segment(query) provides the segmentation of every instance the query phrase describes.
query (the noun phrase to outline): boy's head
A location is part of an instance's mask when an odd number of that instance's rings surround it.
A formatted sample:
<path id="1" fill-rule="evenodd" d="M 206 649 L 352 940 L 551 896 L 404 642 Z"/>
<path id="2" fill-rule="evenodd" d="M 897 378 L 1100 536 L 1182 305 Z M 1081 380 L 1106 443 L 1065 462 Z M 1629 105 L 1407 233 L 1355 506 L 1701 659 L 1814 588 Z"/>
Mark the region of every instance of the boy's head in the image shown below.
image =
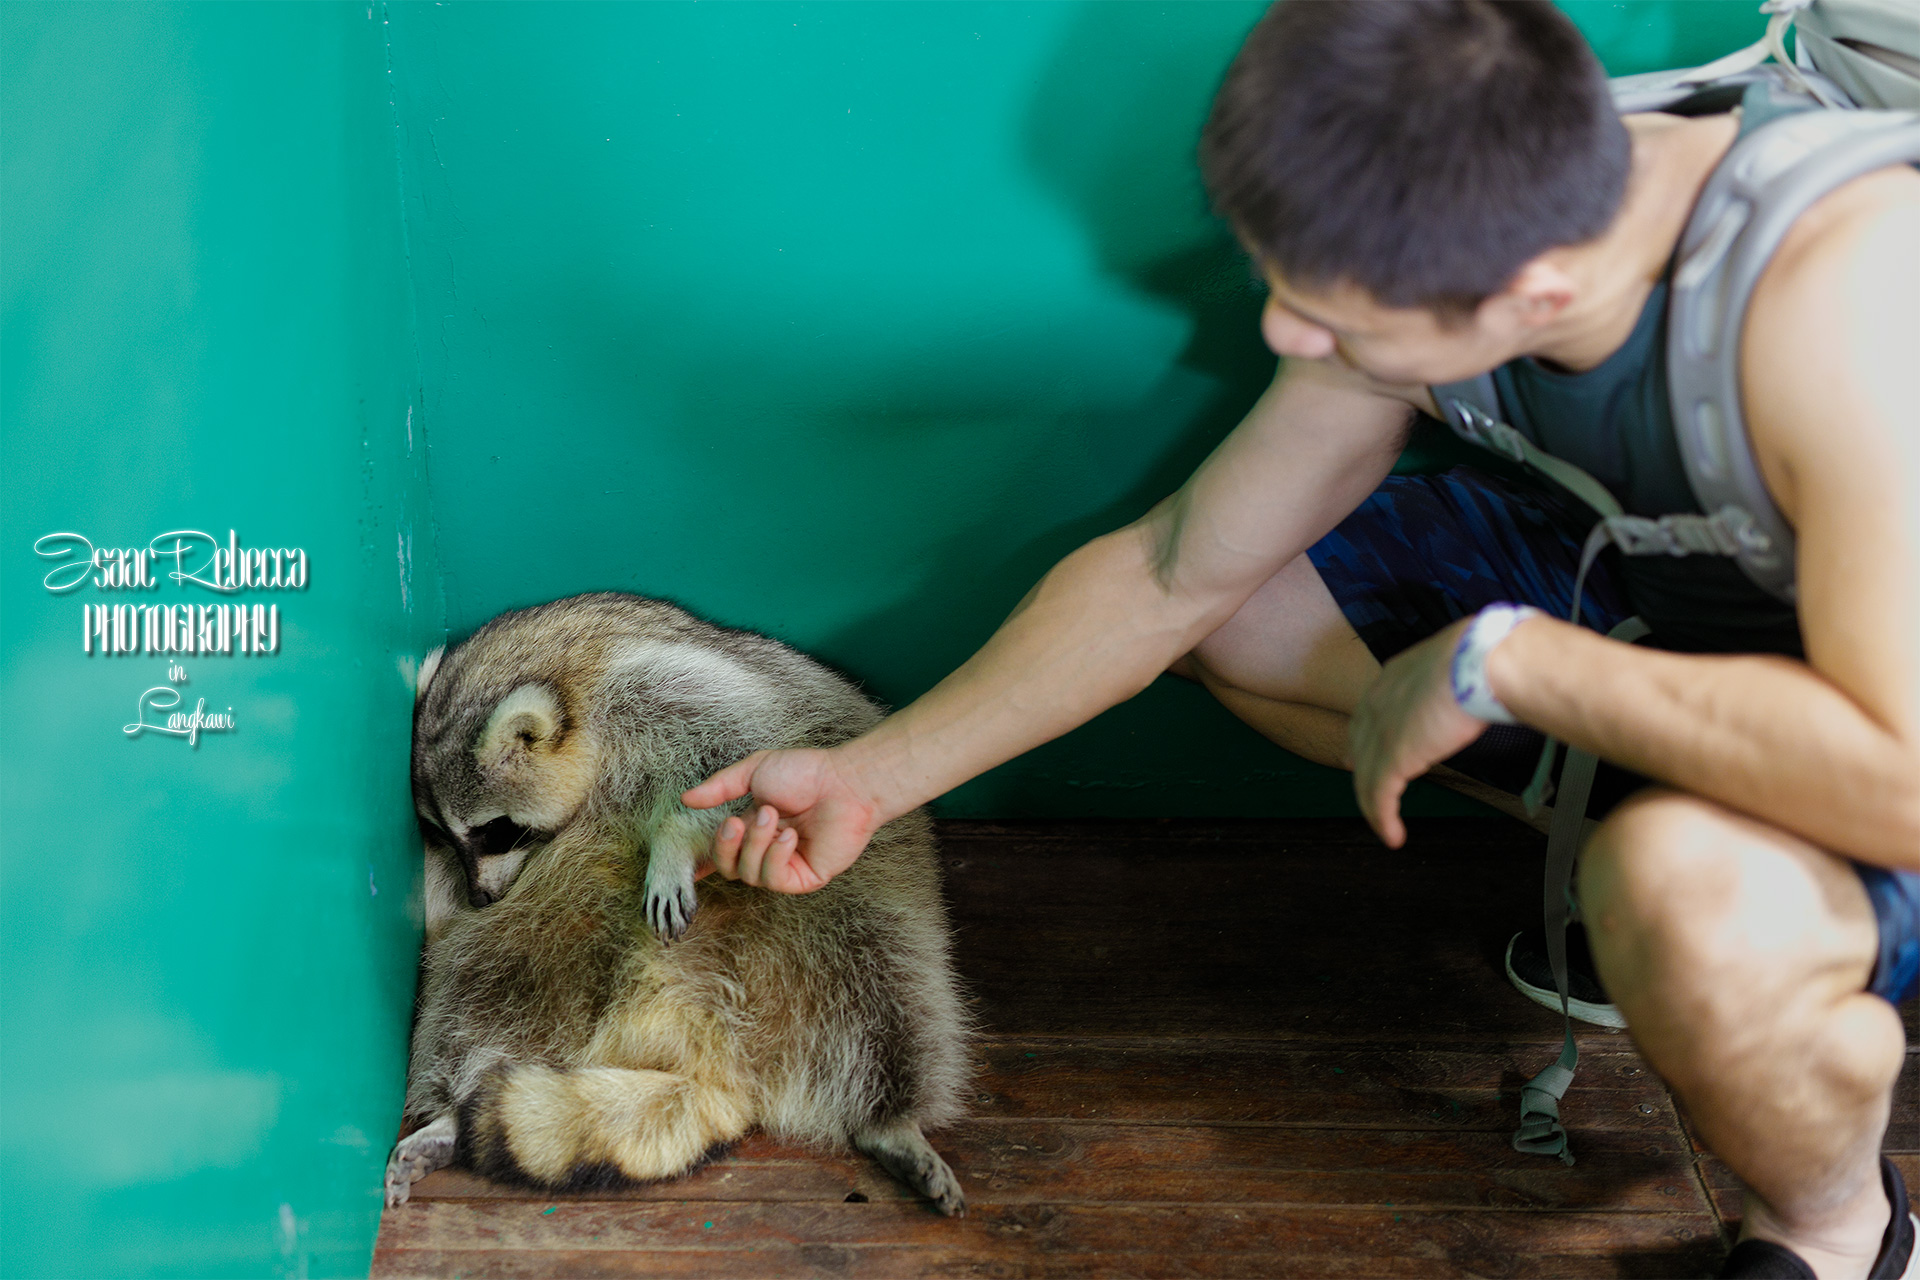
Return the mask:
<path id="1" fill-rule="evenodd" d="M 1254 29 L 1225 79 L 1202 138 L 1202 166 L 1214 203 L 1270 271 L 1303 291 L 1357 290 L 1383 306 L 1431 310 L 1442 320 L 1462 317 L 1508 286 L 1523 266 L 1550 249 L 1590 241 L 1608 227 L 1623 198 L 1630 156 L 1629 138 L 1613 108 L 1604 72 L 1574 25 L 1546 0 L 1280 0 Z"/>

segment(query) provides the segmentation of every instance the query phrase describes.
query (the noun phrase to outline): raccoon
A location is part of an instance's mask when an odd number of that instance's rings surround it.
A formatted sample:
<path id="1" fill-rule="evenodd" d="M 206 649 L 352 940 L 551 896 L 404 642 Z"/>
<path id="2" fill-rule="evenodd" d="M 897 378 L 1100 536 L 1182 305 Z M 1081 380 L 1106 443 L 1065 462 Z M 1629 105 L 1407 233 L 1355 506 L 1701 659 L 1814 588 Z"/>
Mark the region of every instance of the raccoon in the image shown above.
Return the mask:
<path id="1" fill-rule="evenodd" d="M 729 807 L 690 812 L 677 797 L 715 770 L 759 748 L 837 745 L 874 725 L 881 711 L 844 678 L 770 638 L 711 625 L 666 602 L 603 592 L 500 615 L 451 652 L 430 654 L 419 676 L 411 776 L 426 849 L 426 929 L 404 1117 L 417 1128 L 393 1149 L 386 1175 L 386 1204 L 404 1204 L 413 1182 L 455 1161 L 494 1179 L 561 1190 L 676 1176 L 755 1126 L 800 1143 L 856 1146 L 949 1216 L 965 1208 L 960 1182 L 922 1134 L 959 1116 L 971 1031 L 952 968 L 930 820 L 919 810 L 883 826 L 857 863 L 816 893 L 791 897 L 695 873 Z"/>

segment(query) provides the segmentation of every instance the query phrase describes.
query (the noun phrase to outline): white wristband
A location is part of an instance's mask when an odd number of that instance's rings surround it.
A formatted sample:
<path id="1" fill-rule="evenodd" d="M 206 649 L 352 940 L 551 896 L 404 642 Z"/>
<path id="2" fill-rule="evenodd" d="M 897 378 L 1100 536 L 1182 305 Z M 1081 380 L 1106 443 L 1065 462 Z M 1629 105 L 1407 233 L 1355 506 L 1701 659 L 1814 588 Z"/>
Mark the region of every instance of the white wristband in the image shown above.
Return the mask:
<path id="1" fill-rule="evenodd" d="M 1451 662 L 1451 688 L 1457 703 L 1471 716 L 1490 723 L 1515 724 L 1520 722 L 1496 698 L 1487 679 L 1486 662 L 1493 650 L 1521 622 L 1532 616 L 1542 615 L 1542 611 L 1531 606 L 1499 603 L 1484 607 L 1474 618 L 1457 643 Z"/>

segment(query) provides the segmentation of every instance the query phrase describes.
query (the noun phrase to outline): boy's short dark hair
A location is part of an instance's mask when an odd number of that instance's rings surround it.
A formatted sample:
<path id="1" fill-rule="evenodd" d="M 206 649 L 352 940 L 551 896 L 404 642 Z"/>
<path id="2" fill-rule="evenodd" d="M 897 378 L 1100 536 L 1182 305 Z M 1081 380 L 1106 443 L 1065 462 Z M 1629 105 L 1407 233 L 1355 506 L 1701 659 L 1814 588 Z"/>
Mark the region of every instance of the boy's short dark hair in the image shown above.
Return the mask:
<path id="1" fill-rule="evenodd" d="M 1546 0 L 1280 0 L 1253 30 L 1218 93 L 1201 142 L 1202 167 L 1215 207 L 1287 278 L 1312 289 L 1349 281 L 1388 306 L 1420 306 L 1458 315 L 1505 287 L 1523 264 L 1547 249 L 1588 241 L 1606 229 L 1624 196 L 1630 141 L 1612 106 L 1604 71 L 1573 23 Z"/>

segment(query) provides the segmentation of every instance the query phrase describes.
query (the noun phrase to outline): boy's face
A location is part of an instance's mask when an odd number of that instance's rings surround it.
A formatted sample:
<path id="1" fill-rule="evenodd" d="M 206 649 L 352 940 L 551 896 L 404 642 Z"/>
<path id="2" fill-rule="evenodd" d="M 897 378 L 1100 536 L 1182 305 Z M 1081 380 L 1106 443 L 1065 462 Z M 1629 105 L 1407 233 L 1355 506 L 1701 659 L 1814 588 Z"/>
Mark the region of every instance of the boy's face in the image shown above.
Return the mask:
<path id="1" fill-rule="evenodd" d="M 1501 305 L 1507 294 L 1497 295 L 1468 315 L 1443 317 L 1427 308 L 1385 306 L 1356 286 L 1344 284 L 1312 290 L 1289 284 L 1271 264 L 1263 264 L 1269 295 L 1261 320 L 1263 338 L 1276 355 L 1295 359 L 1328 360 L 1348 366 L 1386 385 L 1401 386 L 1440 384 L 1480 374 L 1525 352 L 1526 331 L 1516 328 L 1511 308 Z"/>

